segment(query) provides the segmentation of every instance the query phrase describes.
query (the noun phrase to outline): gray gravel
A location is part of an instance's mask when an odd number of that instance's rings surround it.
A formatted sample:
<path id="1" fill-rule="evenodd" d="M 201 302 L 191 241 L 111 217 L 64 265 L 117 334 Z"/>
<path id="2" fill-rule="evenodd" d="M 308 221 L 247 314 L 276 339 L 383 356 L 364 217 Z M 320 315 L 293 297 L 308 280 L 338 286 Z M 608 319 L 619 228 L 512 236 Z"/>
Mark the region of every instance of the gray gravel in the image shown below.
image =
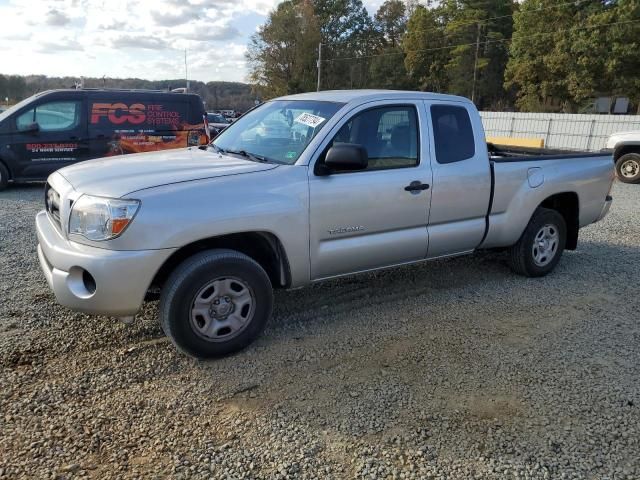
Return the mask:
<path id="1" fill-rule="evenodd" d="M 304 290 L 277 293 L 275 315 L 263 337 L 250 348 L 230 358 L 202 363 L 179 355 L 162 335 L 156 320 L 156 304 L 149 304 L 131 328 L 108 319 L 73 313 L 56 305 L 37 266 L 33 217 L 41 205 L 42 186 L 16 187 L 0 194 L 0 478 L 406 478 L 537 478 L 640 479 L 640 340 L 638 282 L 640 259 L 640 186 L 616 184 L 613 209 L 605 221 L 582 231 L 579 251 L 567 253 L 554 274 L 544 279 L 525 279 L 511 274 L 502 255 L 494 253 L 447 260 L 330 282 Z"/>

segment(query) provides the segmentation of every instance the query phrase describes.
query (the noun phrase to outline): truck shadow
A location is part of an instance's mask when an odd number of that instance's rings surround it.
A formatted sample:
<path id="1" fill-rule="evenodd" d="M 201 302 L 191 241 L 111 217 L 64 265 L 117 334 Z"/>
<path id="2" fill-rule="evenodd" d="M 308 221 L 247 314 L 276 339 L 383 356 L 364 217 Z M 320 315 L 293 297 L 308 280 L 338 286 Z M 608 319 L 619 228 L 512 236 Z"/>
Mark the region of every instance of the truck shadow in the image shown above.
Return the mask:
<path id="1" fill-rule="evenodd" d="M 425 262 L 409 266 L 402 266 L 365 274 L 350 276 L 318 283 L 304 289 L 276 292 L 275 311 L 268 329 L 275 329 L 302 322 L 312 322 L 316 320 L 341 322 L 341 315 L 375 306 L 383 308 L 394 302 L 408 299 L 427 302 L 461 302 L 479 295 L 494 299 L 507 298 L 511 295 L 517 295 L 524 289 L 534 288 L 551 293 L 560 289 L 565 293 L 573 291 L 578 283 L 581 290 L 601 291 L 605 287 L 614 291 L 628 285 L 625 280 L 631 281 L 637 274 L 635 266 L 640 264 L 640 248 L 589 241 L 581 241 L 577 251 L 565 252 L 555 271 L 543 278 L 528 278 L 517 275 L 510 270 L 505 253 L 488 251 L 460 257 Z M 630 260 L 621 268 L 620 264 L 607 261 L 613 257 L 622 257 Z"/>

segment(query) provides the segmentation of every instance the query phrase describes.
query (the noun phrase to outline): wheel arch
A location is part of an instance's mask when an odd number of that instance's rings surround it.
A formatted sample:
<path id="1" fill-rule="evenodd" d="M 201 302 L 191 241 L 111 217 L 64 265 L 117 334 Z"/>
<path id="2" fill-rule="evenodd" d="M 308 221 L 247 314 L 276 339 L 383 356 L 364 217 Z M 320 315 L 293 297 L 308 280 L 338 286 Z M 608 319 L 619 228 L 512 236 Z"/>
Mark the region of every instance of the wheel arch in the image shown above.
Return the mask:
<path id="1" fill-rule="evenodd" d="M 224 248 L 241 252 L 256 261 L 266 272 L 270 279 L 273 286 L 277 288 L 287 288 L 291 283 L 291 274 L 288 259 L 284 248 L 278 237 L 271 232 L 259 231 L 253 231 L 221 235 L 202 239 L 183 246 L 177 250 L 167 259 L 154 276 L 149 291 L 148 298 L 154 297 L 162 288 L 168 277 L 180 263 L 197 253 L 207 250 Z"/>
<path id="2" fill-rule="evenodd" d="M 565 221 L 567 229 L 567 235 L 565 248 L 568 250 L 575 250 L 577 247 L 579 227 L 579 215 L 580 209 L 579 198 L 576 192 L 562 192 L 550 196 L 540 203 L 539 207 L 555 210 L 562 215 Z"/>
<path id="3" fill-rule="evenodd" d="M 624 155 L 630 153 L 636 153 L 640 154 L 640 143 L 623 143 L 625 144 L 620 144 L 616 146 L 614 151 L 613 158 L 614 162 L 617 162 L 618 159 Z"/>
<path id="4" fill-rule="evenodd" d="M 1 157 L 0 158 L 0 164 L 5 168 L 8 173 L 8 180 L 13 180 L 13 173 L 9 167 L 7 162 Z"/>

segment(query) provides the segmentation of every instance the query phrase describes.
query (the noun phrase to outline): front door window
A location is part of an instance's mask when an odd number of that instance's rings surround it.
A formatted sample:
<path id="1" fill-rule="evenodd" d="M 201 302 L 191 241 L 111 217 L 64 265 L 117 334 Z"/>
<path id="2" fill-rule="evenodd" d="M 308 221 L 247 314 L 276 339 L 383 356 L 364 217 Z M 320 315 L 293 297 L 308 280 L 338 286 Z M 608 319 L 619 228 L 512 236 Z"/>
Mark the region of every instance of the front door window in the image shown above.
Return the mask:
<path id="1" fill-rule="evenodd" d="M 38 130 L 44 132 L 60 132 L 74 129 L 80 124 L 81 101 L 56 101 L 42 104 L 21 114 L 16 120 L 16 126 L 19 132 L 31 129 L 35 123 L 38 125 Z"/>

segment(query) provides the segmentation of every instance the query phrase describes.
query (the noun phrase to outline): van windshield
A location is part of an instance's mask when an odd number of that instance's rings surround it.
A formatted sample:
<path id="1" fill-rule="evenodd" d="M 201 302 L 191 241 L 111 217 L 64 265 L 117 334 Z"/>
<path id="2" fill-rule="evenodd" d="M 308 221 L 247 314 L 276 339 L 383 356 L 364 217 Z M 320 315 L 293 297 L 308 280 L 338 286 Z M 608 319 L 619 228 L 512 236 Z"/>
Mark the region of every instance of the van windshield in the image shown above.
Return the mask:
<path id="1" fill-rule="evenodd" d="M 13 113 L 17 111 L 34 100 L 39 95 L 34 95 L 27 98 L 14 105 L 6 110 L 0 114 L 0 122 L 4 121 L 6 118 L 10 117 Z"/>
<path id="2" fill-rule="evenodd" d="M 211 144 L 219 151 L 229 153 L 237 153 L 250 158 L 256 158 L 283 164 L 294 164 L 309 143 L 328 121 L 344 104 L 331 102 L 296 100 L 276 100 L 264 104 L 249 112 L 225 129 Z"/>

